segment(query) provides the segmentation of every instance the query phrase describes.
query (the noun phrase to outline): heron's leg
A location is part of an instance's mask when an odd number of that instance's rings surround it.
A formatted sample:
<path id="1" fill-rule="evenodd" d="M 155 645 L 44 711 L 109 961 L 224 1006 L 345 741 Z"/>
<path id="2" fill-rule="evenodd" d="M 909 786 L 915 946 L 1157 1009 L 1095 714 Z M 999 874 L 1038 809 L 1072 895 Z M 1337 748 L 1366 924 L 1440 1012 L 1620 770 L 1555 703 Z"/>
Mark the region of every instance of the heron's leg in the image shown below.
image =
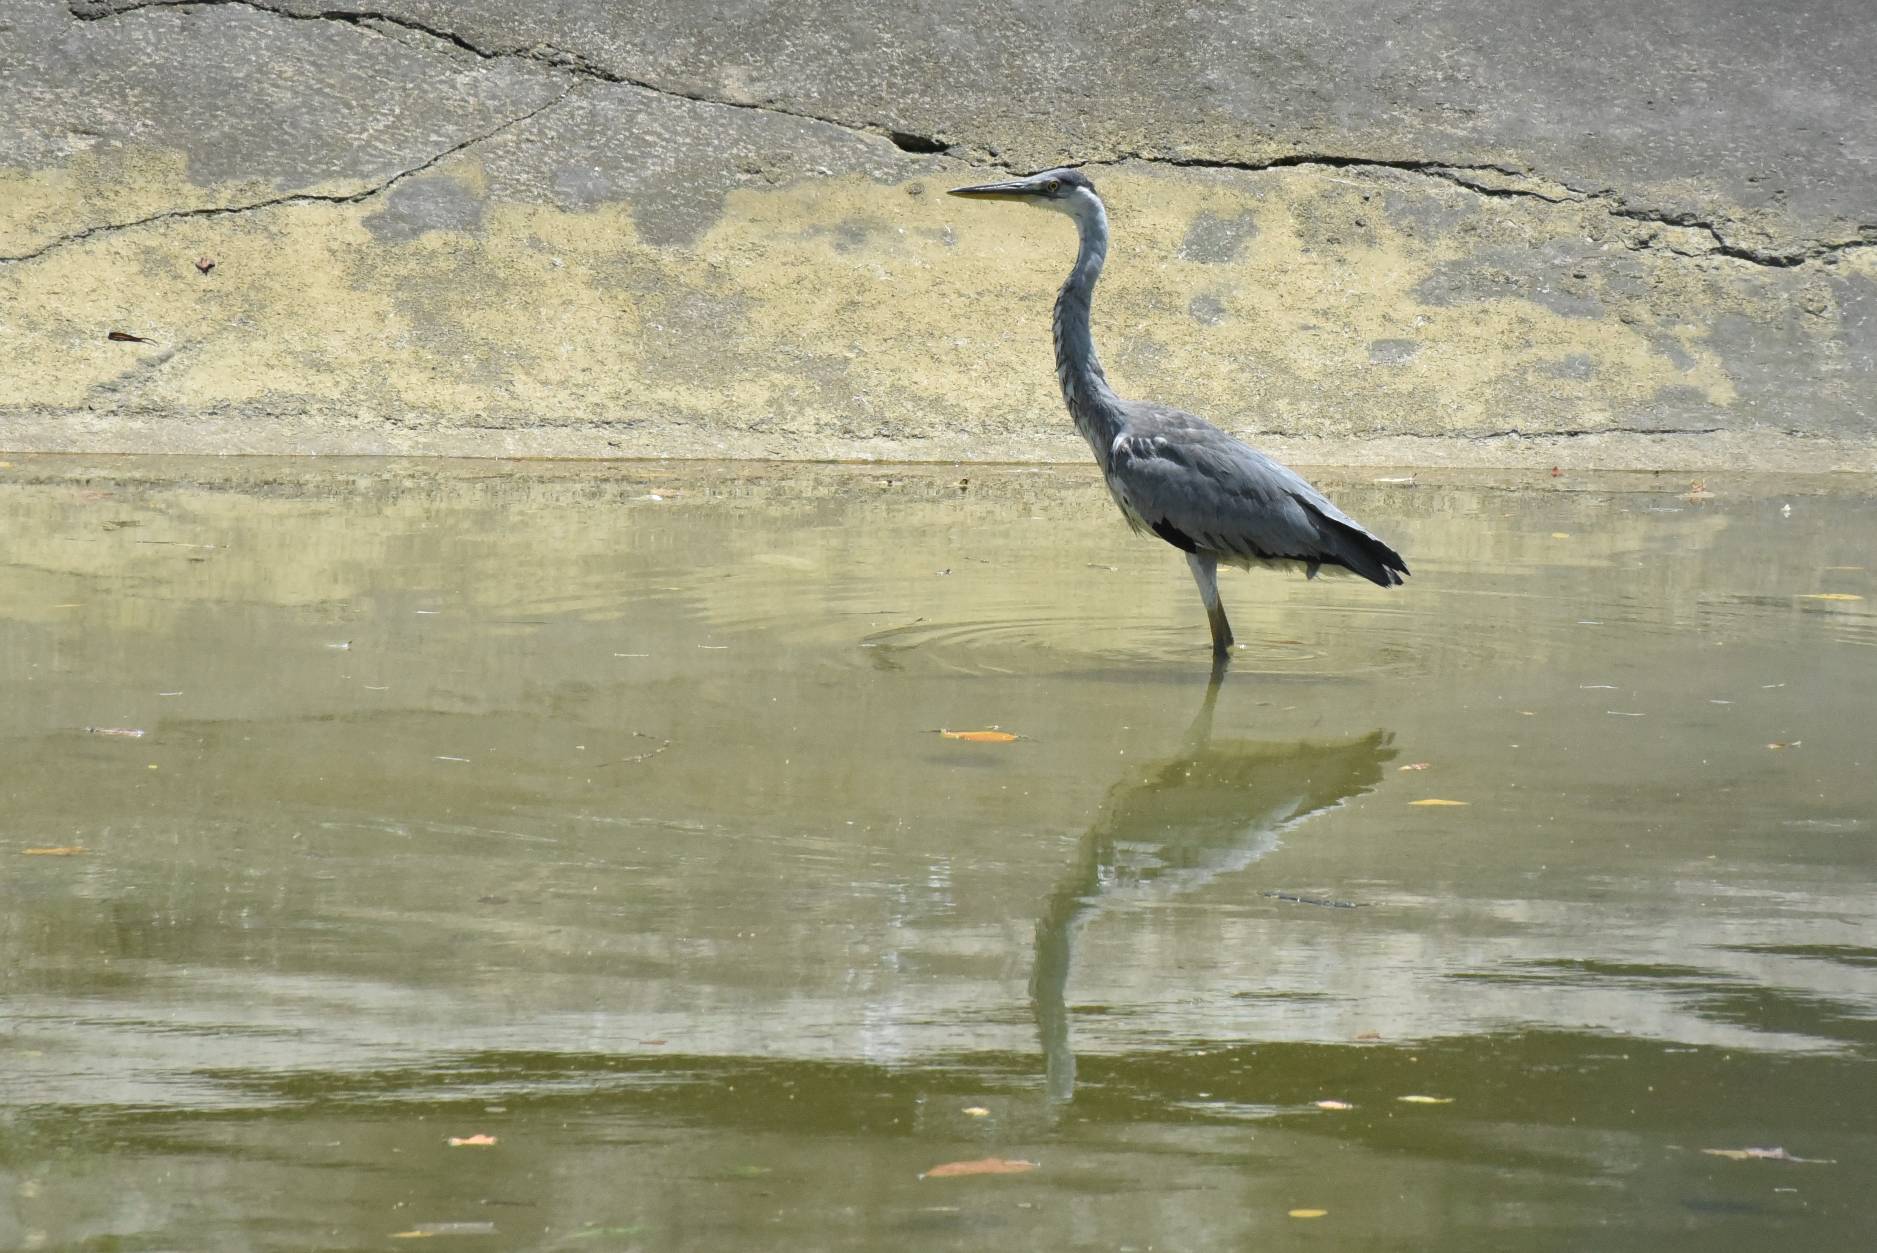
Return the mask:
<path id="1" fill-rule="evenodd" d="M 1234 640 L 1220 597 L 1216 580 L 1217 560 L 1209 555 L 1187 553 L 1187 560 L 1207 610 L 1212 637 L 1215 657 L 1222 658 L 1227 657 Z"/>

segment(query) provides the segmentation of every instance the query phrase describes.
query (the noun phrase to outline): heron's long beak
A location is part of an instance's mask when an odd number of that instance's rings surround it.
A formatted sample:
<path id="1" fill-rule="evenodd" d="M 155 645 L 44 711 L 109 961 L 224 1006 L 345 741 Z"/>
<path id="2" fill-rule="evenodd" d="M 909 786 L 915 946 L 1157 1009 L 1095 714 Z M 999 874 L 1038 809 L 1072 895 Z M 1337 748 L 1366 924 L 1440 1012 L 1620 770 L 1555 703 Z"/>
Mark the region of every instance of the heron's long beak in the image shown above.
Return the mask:
<path id="1" fill-rule="evenodd" d="M 1036 187 L 1028 179 L 1005 182 L 968 186 L 951 189 L 948 194 L 969 198 L 1014 200 L 1028 198 L 1036 194 Z"/>

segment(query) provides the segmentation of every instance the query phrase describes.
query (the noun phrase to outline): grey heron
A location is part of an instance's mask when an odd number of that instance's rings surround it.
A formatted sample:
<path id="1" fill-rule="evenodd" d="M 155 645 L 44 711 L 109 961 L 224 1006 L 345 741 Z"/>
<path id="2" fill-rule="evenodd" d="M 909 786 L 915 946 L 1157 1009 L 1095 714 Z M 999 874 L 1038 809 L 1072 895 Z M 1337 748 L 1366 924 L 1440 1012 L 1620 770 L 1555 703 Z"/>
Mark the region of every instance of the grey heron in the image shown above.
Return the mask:
<path id="1" fill-rule="evenodd" d="M 1024 202 L 1065 213 L 1077 224 L 1079 250 L 1054 306 L 1053 329 L 1058 380 L 1073 423 L 1092 449 L 1111 495 L 1135 531 L 1154 534 L 1184 552 L 1207 610 L 1215 658 L 1227 658 L 1234 639 L 1217 589 L 1218 564 L 1242 566 L 1301 564 L 1312 579 L 1326 565 L 1344 568 L 1383 587 L 1398 586 L 1409 572 L 1401 555 L 1343 512 L 1298 474 L 1195 415 L 1154 403 L 1121 399 L 1110 387 L 1094 346 L 1090 323 L 1093 292 L 1108 252 L 1109 234 L 1106 210 L 1090 179 L 1077 168 L 1055 168 L 1020 179 L 951 189 L 954 196 Z"/>

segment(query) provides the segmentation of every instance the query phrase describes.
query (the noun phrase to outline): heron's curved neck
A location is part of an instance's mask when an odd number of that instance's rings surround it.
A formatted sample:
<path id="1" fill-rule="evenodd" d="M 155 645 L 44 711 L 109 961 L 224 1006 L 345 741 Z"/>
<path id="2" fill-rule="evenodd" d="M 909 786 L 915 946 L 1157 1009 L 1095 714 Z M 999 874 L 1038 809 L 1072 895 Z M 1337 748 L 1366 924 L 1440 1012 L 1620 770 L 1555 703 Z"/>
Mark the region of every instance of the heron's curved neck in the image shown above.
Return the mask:
<path id="1" fill-rule="evenodd" d="M 1099 199 L 1087 192 L 1070 211 L 1078 226 L 1079 246 L 1077 257 L 1056 301 L 1053 325 L 1057 372 L 1064 399 L 1079 432 L 1089 442 L 1101 464 L 1106 468 L 1112 444 L 1122 425 L 1118 398 L 1108 384 L 1093 342 L 1090 319 L 1093 292 L 1104 263 L 1109 239 L 1107 216 Z"/>

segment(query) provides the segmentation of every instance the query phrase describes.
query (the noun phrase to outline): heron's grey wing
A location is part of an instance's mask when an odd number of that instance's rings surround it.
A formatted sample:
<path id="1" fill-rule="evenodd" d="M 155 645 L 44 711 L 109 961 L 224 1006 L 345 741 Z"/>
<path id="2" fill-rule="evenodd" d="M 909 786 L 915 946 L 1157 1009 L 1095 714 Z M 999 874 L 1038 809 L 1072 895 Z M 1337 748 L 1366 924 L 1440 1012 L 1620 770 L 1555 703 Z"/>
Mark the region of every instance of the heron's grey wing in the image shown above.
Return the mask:
<path id="1" fill-rule="evenodd" d="M 1401 556 L 1340 510 L 1298 474 L 1192 414 L 1156 406 L 1131 404 L 1124 432 L 1115 439 L 1110 464 L 1111 487 L 1135 528 L 1154 533 L 1179 548 L 1238 563 L 1291 560 L 1304 563 L 1312 570 L 1325 563 L 1342 566 L 1385 587 L 1400 583 L 1407 570 Z"/>

